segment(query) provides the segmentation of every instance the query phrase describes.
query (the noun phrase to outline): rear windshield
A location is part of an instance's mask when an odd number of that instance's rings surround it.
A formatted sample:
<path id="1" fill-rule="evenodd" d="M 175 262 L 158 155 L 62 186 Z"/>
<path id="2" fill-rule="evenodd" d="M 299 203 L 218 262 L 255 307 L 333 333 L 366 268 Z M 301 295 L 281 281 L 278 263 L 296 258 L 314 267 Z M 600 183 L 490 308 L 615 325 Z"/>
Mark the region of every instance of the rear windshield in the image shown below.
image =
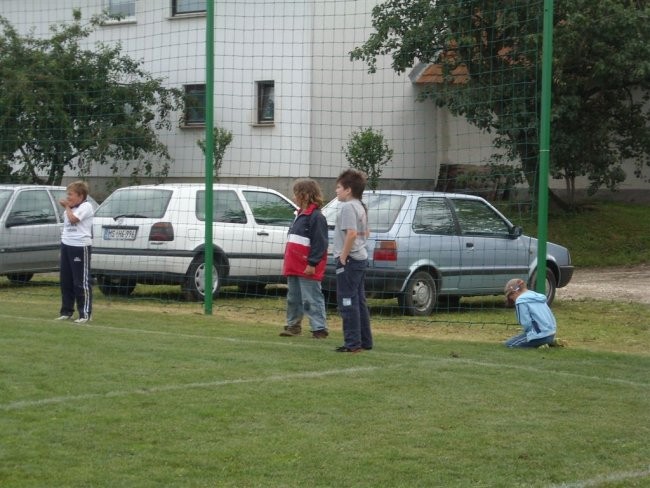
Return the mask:
<path id="1" fill-rule="evenodd" d="M 165 213 L 173 192 L 169 190 L 146 188 L 132 188 L 114 192 L 107 199 L 98 209 L 94 215 L 98 217 L 110 217 L 115 219 L 120 217 L 143 218 L 162 218 Z"/>
<path id="2" fill-rule="evenodd" d="M 386 232 L 391 229 L 403 205 L 406 198 L 405 196 L 396 194 L 378 194 L 368 193 L 363 195 L 363 202 L 366 206 L 368 211 L 368 225 L 370 232 Z M 339 203 L 337 200 L 333 200 L 322 209 L 330 228 L 334 228 L 336 221 L 336 216 Z"/>

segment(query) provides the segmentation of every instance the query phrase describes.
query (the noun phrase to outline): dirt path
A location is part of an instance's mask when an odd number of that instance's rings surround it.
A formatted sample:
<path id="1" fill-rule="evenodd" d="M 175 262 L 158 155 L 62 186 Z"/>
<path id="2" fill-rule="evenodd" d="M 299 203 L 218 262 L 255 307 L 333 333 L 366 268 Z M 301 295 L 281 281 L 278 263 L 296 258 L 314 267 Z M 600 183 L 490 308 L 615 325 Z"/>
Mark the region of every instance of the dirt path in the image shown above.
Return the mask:
<path id="1" fill-rule="evenodd" d="M 575 300 L 585 298 L 618 300 L 650 304 L 650 264 L 631 267 L 594 268 L 580 268 L 575 270 L 571 282 L 565 287 L 557 290 L 556 298 L 562 300 Z"/>

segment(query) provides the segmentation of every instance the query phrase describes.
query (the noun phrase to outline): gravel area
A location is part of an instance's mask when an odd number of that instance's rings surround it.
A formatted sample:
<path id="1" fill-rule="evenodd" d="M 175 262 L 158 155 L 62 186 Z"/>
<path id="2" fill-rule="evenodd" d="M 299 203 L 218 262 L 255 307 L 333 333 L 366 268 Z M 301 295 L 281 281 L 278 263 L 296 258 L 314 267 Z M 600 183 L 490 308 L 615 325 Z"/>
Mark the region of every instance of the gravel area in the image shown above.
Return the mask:
<path id="1" fill-rule="evenodd" d="M 628 267 L 596 268 L 576 268 L 571 281 L 566 287 L 557 289 L 556 298 L 562 300 L 577 300 L 585 298 L 590 298 L 604 300 L 614 300 L 650 304 L 650 264 Z"/>

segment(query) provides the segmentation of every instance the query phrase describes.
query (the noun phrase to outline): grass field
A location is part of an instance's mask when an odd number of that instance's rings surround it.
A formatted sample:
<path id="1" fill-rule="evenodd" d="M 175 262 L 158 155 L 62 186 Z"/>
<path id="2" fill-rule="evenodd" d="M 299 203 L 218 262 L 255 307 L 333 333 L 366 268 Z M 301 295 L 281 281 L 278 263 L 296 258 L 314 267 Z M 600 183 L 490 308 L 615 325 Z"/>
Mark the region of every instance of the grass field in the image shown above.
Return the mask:
<path id="1" fill-rule="evenodd" d="M 57 288 L 37 284 L 30 288 L 0 287 L 0 487 L 80 486 L 308 487 L 638 487 L 650 485 L 650 306 L 595 301 L 557 302 L 554 307 L 567 348 L 524 351 L 506 350 L 499 343 L 517 331 L 511 311 L 495 307 L 490 298 L 469 303 L 462 312 L 444 312 L 422 320 L 377 312 L 382 303 L 373 303 L 376 349 L 356 355 L 336 354 L 332 349 L 341 343 L 340 320 L 331 309 L 329 340 L 278 337 L 284 308 L 282 296 L 253 299 L 226 296 L 216 304 L 213 316 L 204 315 L 200 304 L 149 300 L 107 300 L 97 292 L 94 319 L 88 327 L 52 321 L 59 307 Z"/>

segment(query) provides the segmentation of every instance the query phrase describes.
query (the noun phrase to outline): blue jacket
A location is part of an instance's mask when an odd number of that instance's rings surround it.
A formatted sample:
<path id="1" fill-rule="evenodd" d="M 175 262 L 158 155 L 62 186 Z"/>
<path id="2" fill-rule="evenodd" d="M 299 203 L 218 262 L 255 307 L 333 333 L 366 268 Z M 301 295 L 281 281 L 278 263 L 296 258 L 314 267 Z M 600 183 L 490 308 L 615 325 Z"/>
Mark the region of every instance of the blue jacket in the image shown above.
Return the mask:
<path id="1" fill-rule="evenodd" d="M 554 316 L 546 301 L 546 296 L 531 290 L 527 290 L 517 298 L 515 304 L 517 320 L 523 327 L 529 341 L 546 337 L 556 333 L 556 321 Z"/>

